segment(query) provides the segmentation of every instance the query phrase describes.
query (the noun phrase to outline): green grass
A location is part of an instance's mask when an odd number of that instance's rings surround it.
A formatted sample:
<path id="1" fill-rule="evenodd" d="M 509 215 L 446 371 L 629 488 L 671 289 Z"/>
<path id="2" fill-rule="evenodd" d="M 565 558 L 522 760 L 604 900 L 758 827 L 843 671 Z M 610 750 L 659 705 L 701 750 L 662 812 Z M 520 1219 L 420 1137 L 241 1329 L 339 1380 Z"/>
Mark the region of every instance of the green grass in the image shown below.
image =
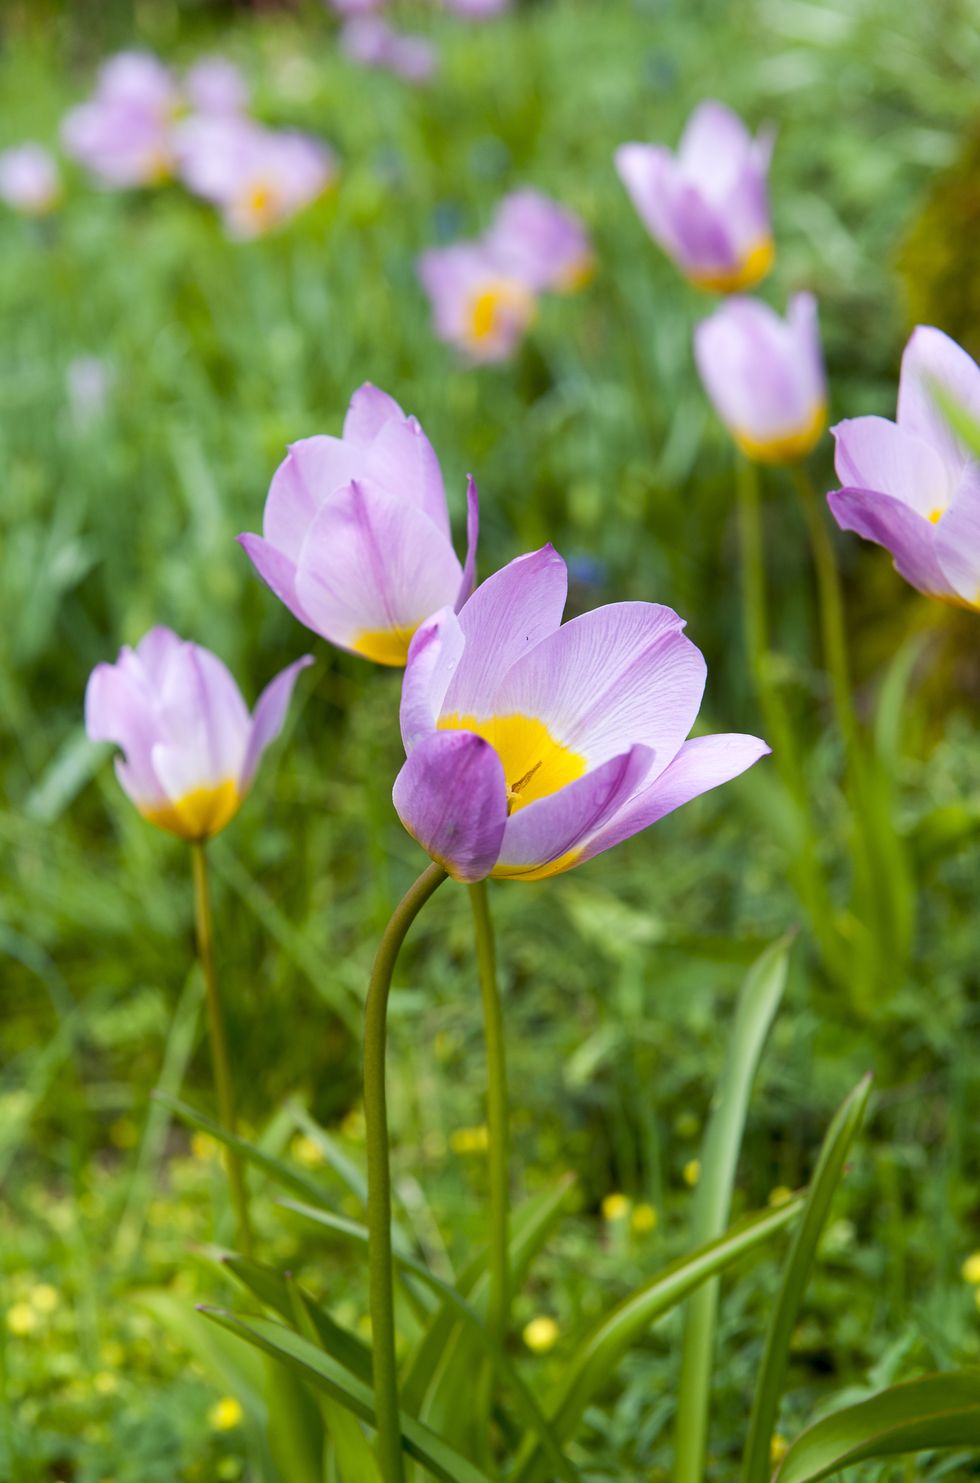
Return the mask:
<path id="1" fill-rule="evenodd" d="M 86 91 L 103 51 L 136 41 L 179 63 L 218 46 L 247 69 L 262 116 L 322 132 L 342 159 L 337 191 L 277 236 L 248 245 L 226 242 L 214 214 L 173 187 L 141 197 L 103 195 L 71 171 L 65 208 L 40 229 L 5 214 L 0 230 L 0 983 L 0 1310 L 28 1303 L 34 1333 L 5 1333 L 6 1419 L 0 1407 L 0 1475 L 87 1483 L 247 1477 L 243 1433 L 209 1425 L 217 1390 L 140 1304 L 141 1291 L 164 1284 L 191 1305 L 215 1296 L 219 1278 L 192 1248 L 229 1235 L 217 1165 L 147 1095 L 161 1080 L 201 1107 L 211 1098 L 192 967 L 192 906 L 187 851 L 140 820 L 80 731 L 87 672 L 158 621 L 217 650 L 252 697 L 280 666 L 312 644 L 317 668 L 302 679 L 287 736 L 265 763 L 250 803 L 214 849 L 218 949 L 245 1121 L 287 1147 L 278 1112 L 298 1097 L 359 1157 L 357 1016 L 378 927 L 422 863 L 388 803 L 399 756 L 396 678 L 311 640 L 257 580 L 232 537 L 259 525 L 267 484 L 288 440 L 339 427 L 350 391 L 370 378 L 419 415 L 441 458 L 459 533 L 469 469 L 483 493 L 482 574 L 548 538 L 576 565 L 573 608 L 635 596 L 675 605 L 710 664 L 704 719 L 715 729 L 759 728 L 739 636 L 732 455 L 696 384 L 689 330 L 704 309 L 644 235 L 610 163 L 625 138 L 675 139 L 692 105 L 711 93 L 779 129 L 772 188 L 779 255 L 766 295 L 778 305 L 801 285 L 819 293 L 835 417 L 892 409 L 897 358 L 908 328 L 895 264 L 901 241 L 975 110 L 976 8 L 962 0 L 898 9 L 887 1 L 543 0 L 482 28 L 418 13 L 444 49 L 442 78 L 426 91 L 349 67 L 319 6 L 262 15 L 153 1 L 135 8 L 13 5 L 0 18 L 0 144 L 55 137 L 59 114 Z M 845 1185 L 795 1342 L 782 1431 L 793 1436 L 832 1393 L 980 1357 L 977 1313 L 958 1266 L 976 1241 L 977 967 L 976 618 L 918 600 L 877 553 L 841 539 L 862 711 L 870 715 L 893 657 L 912 635 L 924 643 L 892 757 L 898 814 L 915 862 L 918 925 L 908 973 L 868 1007 L 825 978 L 805 936 L 752 1104 L 736 1197 L 742 1210 L 806 1179 L 832 1108 L 868 1066 L 877 1073 L 877 1108 Z M 578 1202 L 517 1305 L 517 1326 L 541 1311 L 560 1321 L 558 1348 L 525 1364 L 536 1385 L 556 1373 L 571 1335 L 683 1246 L 691 1196 L 681 1171 L 697 1150 L 741 972 L 762 945 L 800 917 L 787 881 L 784 812 L 773 772 L 761 769 L 610 855 L 554 882 L 494 889 L 515 1095 L 515 1149 L 526 1191 L 575 1168 Z M 438 1261 L 437 1222 L 456 1258 L 481 1239 L 484 1159 L 452 1150 L 452 1131 L 483 1122 L 479 999 L 463 893 L 446 888 L 421 922 L 392 1004 L 395 1160 L 425 1254 Z M 600 272 L 579 298 L 552 298 L 513 364 L 465 371 L 433 339 L 412 259 L 429 244 L 483 228 L 499 194 L 528 182 L 581 211 L 595 235 Z M 846 901 L 845 803 L 815 640 L 807 552 L 788 483 L 777 472 L 764 488 L 774 614 L 837 901 Z M 636 1351 L 579 1438 L 591 1481 L 666 1476 L 680 1325 L 670 1318 Z M 710 1478 L 732 1477 L 776 1271 L 761 1262 L 724 1287 Z M 353 1327 L 364 1318 L 364 1275 L 350 1257 L 274 1206 L 270 1190 L 257 1207 L 264 1250 L 296 1271 Z M 104 415 L 80 426 L 66 402 L 66 368 L 78 355 L 102 356 L 112 379 Z M 598 1202 L 613 1189 L 657 1205 L 657 1231 L 636 1237 L 602 1223 Z M 829 438 L 813 459 L 820 487 L 832 486 Z M 53 1313 L 30 1308 L 39 1283 L 58 1289 Z"/>

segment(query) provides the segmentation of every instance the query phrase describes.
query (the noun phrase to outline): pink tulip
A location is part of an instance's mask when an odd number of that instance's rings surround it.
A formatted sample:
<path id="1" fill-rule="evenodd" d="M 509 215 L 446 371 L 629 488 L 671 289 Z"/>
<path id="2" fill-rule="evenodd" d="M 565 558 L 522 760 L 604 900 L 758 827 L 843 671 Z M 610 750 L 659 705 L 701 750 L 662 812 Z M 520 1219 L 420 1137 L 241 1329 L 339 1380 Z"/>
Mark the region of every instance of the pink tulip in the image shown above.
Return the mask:
<path id="1" fill-rule="evenodd" d="M 477 495 L 472 479 L 469 486 L 468 551 L 464 568 L 453 550 L 441 470 L 435 452 L 415 417 L 407 417 L 392 397 L 368 384 L 353 395 L 341 437 L 317 436 L 294 443 L 272 481 L 265 507 L 262 536 L 244 533 L 239 539 L 261 577 L 301 622 L 334 644 L 385 665 L 404 666 L 411 638 L 422 621 L 444 605 L 463 603 L 473 588 L 478 520 Z"/>
<path id="2" fill-rule="evenodd" d="M 160 626 L 150 631 L 134 649 L 122 648 L 115 664 L 98 664 L 89 678 L 85 701 L 86 729 L 91 740 L 114 742 L 123 752 L 115 764 L 119 782 L 139 811 L 151 822 L 183 838 L 197 842 L 218 833 L 234 817 L 248 793 L 262 755 L 281 730 L 297 675 L 313 661 L 307 656 L 290 665 L 265 688 L 251 716 L 229 671 L 213 653 Z"/>
<path id="3" fill-rule="evenodd" d="M 683 634 L 684 621 L 668 608 L 638 601 L 602 607 L 561 625 L 567 587 L 566 566 L 551 546 L 512 562 L 481 585 L 457 615 L 447 608 L 424 623 L 412 640 L 403 685 L 400 721 L 407 758 L 392 790 L 395 807 L 408 832 L 457 880 L 472 882 L 490 876 L 534 881 L 570 869 L 644 829 L 684 803 L 741 773 L 770 750 L 759 738 L 737 734 L 686 738 L 697 716 L 705 681 L 704 657 Z"/>

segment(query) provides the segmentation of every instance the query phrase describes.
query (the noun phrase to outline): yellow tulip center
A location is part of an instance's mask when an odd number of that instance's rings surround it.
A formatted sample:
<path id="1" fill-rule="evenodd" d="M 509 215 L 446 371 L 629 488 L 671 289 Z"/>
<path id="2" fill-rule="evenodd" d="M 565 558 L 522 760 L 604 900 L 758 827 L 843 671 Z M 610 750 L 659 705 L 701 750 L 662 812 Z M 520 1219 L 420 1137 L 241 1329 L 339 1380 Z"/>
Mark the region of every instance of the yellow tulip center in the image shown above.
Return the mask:
<path id="1" fill-rule="evenodd" d="M 933 524 L 938 524 L 945 511 L 943 507 L 937 507 L 930 512 L 928 516 L 929 521 Z"/>
<path id="2" fill-rule="evenodd" d="M 418 624 L 387 629 L 365 630 L 360 632 L 351 644 L 351 648 L 357 653 L 377 663 L 392 667 L 403 667 L 406 663 L 409 646 Z"/>
<path id="3" fill-rule="evenodd" d="M 826 402 L 820 401 L 814 408 L 806 423 L 798 428 L 768 439 L 757 439 L 750 434 L 737 428 L 733 430 L 734 439 L 746 456 L 756 462 L 773 463 L 794 463 L 804 458 L 813 448 L 823 433 L 827 420 Z"/>
<path id="4" fill-rule="evenodd" d="M 725 294 L 740 291 L 756 285 L 767 275 L 774 261 L 774 245 L 772 236 L 768 234 L 752 245 L 735 268 L 692 273 L 687 276 L 698 287 L 708 291 Z"/>
<path id="5" fill-rule="evenodd" d="M 512 813 L 539 799 L 550 795 L 585 773 L 587 764 L 585 757 L 557 741 L 540 720 L 518 713 L 479 719 L 473 715 L 450 714 L 439 719 L 439 729 L 462 730 L 479 735 L 493 746 L 502 763 L 508 788 L 508 812 Z"/>
<path id="6" fill-rule="evenodd" d="M 519 283 L 504 280 L 487 285 L 471 299 L 469 315 L 469 333 L 475 344 L 481 344 L 515 320 L 523 324 L 530 323 L 534 313 L 534 299 L 529 290 Z"/>
<path id="7" fill-rule="evenodd" d="M 196 788 L 172 803 L 145 807 L 140 810 L 150 822 L 187 840 L 199 840 L 209 838 L 224 828 L 237 811 L 242 801 L 236 780 L 229 778 L 216 785 Z"/>

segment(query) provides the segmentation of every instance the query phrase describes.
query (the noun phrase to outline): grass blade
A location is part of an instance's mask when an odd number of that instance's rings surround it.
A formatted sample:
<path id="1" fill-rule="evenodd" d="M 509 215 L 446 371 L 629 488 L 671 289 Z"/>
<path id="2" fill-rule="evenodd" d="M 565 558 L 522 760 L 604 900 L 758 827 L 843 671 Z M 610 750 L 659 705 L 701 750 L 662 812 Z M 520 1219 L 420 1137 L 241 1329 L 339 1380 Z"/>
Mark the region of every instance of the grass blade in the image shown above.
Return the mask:
<path id="1" fill-rule="evenodd" d="M 803 1207 L 802 1195 L 773 1210 L 765 1211 L 739 1223 L 722 1237 L 675 1261 L 619 1304 L 610 1315 L 599 1323 L 580 1345 L 572 1361 L 551 1414 L 552 1429 L 562 1444 L 570 1438 L 589 1403 L 607 1382 L 626 1350 L 649 1329 L 651 1324 L 683 1300 L 703 1282 L 718 1275 L 795 1220 Z M 546 1476 L 539 1447 L 525 1445 L 515 1476 L 517 1483 L 540 1483 Z"/>
<path id="2" fill-rule="evenodd" d="M 870 1073 L 859 1082 L 837 1112 L 826 1135 L 783 1272 L 779 1294 L 771 1316 L 755 1391 L 742 1467 L 742 1483 L 766 1483 L 770 1475 L 771 1442 L 782 1392 L 791 1335 L 799 1312 L 816 1249 L 851 1146 L 863 1120 L 871 1088 Z"/>
<path id="3" fill-rule="evenodd" d="M 980 1446 L 980 1369 L 931 1375 L 898 1385 L 820 1420 L 803 1433 L 788 1450 L 776 1475 L 777 1483 L 816 1483 L 855 1463 L 916 1451 Z"/>
<path id="4" fill-rule="evenodd" d="M 511 1388 L 525 1424 L 536 1433 L 555 1470 L 566 1483 L 578 1483 L 578 1474 L 565 1457 L 557 1440 L 532 1393 L 484 1323 L 480 1315 L 455 1288 L 433 1273 L 417 1260 L 395 1253 L 395 1263 L 428 1284 L 463 1321 L 496 1366 L 503 1382 Z M 343 1218 L 333 1216 L 316 1208 L 288 1200 L 283 1202 L 287 1208 L 327 1228 L 366 1244 L 368 1239 L 367 1229 Z"/>
<path id="5" fill-rule="evenodd" d="M 261 1350 L 285 1361 L 311 1383 L 323 1390 L 361 1419 L 374 1425 L 374 1400 L 371 1388 L 305 1339 L 279 1324 L 259 1317 L 243 1317 L 213 1309 L 201 1309 L 213 1321 Z M 400 1422 L 404 1449 L 444 1483 L 490 1483 L 486 1475 L 448 1445 L 431 1428 L 401 1413 Z"/>
<path id="6" fill-rule="evenodd" d="M 703 1147 L 700 1178 L 692 1216 L 691 1241 L 697 1247 L 721 1235 L 728 1223 L 733 1189 L 750 1093 L 762 1051 L 785 987 L 792 939 L 784 937 L 770 945 L 753 964 L 740 992 L 732 1032 Z M 702 1285 L 690 1298 L 686 1307 L 676 1426 L 675 1483 L 700 1483 L 703 1478 L 716 1318 L 720 1281 L 715 1279 Z"/>

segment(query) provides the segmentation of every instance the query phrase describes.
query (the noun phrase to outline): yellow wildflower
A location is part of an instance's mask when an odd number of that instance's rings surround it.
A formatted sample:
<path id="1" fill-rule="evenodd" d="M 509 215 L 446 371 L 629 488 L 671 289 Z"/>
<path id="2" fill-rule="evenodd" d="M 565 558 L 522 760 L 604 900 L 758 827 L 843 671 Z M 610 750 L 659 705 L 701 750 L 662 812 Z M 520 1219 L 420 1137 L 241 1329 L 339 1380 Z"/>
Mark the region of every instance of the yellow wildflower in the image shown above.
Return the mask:
<path id="1" fill-rule="evenodd" d="M 621 1221 L 629 1215 L 631 1207 L 631 1200 L 624 1194 L 617 1191 L 606 1196 L 601 1203 L 601 1211 L 603 1219 L 611 1223 Z"/>
<path id="2" fill-rule="evenodd" d="M 524 1343 L 533 1353 L 544 1353 L 552 1349 L 559 1336 L 559 1328 L 557 1322 L 551 1317 L 547 1315 L 538 1315 L 527 1323 L 523 1330 Z"/>
<path id="3" fill-rule="evenodd" d="M 235 1397 L 224 1396 L 211 1409 L 208 1416 L 209 1422 L 213 1429 L 219 1431 L 226 1431 L 234 1429 L 240 1425 L 244 1416 L 243 1408 Z"/>

